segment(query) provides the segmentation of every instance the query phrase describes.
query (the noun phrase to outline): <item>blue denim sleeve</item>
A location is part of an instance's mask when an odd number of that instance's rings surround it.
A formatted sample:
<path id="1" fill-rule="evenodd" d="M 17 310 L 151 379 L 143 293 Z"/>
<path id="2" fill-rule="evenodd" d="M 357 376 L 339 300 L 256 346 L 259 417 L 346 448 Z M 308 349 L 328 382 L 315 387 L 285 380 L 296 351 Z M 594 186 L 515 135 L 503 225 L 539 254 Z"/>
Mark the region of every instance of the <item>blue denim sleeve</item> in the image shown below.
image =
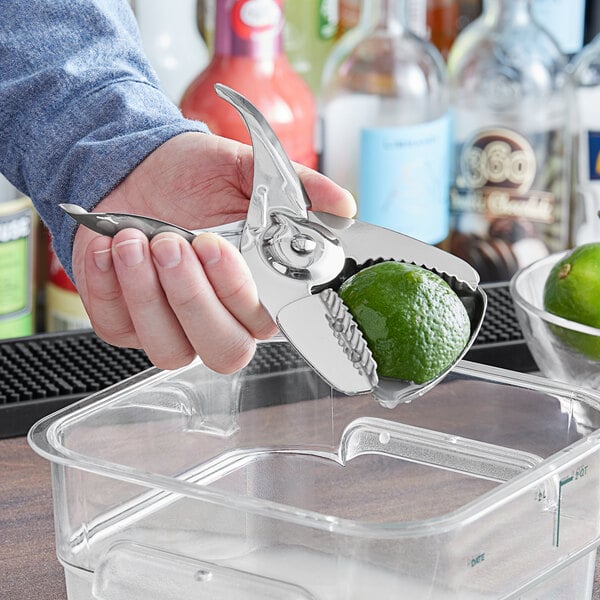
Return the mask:
<path id="1" fill-rule="evenodd" d="M 0 170 L 18 189 L 31 198 L 53 236 L 56 254 L 71 277 L 71 256 L 75 225 L 58 207 L 59 202 L 70 202 L 90 210 L 150 153 L 170 138 L 185 131 L 208 131 L 203 123 L 184 119 L 179 110 L 160 89 L 159 83 L 143 52 L 135 18 L 126 0 L 0 0 Z"/>

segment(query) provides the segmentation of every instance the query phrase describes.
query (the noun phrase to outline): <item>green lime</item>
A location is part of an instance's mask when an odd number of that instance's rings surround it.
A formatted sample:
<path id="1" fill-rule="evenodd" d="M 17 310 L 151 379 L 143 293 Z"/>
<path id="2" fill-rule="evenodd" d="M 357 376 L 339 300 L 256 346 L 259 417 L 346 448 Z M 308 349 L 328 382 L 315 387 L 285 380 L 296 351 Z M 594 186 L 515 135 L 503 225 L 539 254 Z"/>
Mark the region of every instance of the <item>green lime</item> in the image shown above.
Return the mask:
<path id="1" fill-rule="evenodd" d="M 600 329 L 600 241 L 578 246 L 554 265 L 545 283 L 543 297 L 545 310 L 560 317 Z M 554 329 L 564 342 L 579 352 L 592 359 L 600 360 L 600 337 L 570 330 L 560 327 Z"/>
<path id="2" fill-rule="evenodd" d="M 360 328 L 377 363 L 379 376 L 423 383 L 431 380 L 451 366 L 466 346 L 470 335 L 470 323 L 467 311 L 458 296 L 442 278 L 427 269 L 409 264 L 390 261 L 376 264 L 359 271 L 341 285 L 339 293 Z"/>

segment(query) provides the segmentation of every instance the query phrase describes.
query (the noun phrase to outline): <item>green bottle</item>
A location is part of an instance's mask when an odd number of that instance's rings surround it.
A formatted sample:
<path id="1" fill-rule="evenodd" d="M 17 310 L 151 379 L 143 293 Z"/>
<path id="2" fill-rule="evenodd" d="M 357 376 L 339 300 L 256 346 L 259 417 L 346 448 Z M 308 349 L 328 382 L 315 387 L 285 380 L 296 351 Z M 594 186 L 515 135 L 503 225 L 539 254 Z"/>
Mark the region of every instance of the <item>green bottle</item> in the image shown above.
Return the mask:
<path id="1" fill-rule="evenodd" d="M 321 85 L 321 77 L 323 66 L 336 39 L 338 28 L 338 0 L 286 0 L 284 5 L 286 26 L 284 37 L 284 45 L 287 56 L 295 70 L 306 80 L 316 98 L 320 97 Z"/>

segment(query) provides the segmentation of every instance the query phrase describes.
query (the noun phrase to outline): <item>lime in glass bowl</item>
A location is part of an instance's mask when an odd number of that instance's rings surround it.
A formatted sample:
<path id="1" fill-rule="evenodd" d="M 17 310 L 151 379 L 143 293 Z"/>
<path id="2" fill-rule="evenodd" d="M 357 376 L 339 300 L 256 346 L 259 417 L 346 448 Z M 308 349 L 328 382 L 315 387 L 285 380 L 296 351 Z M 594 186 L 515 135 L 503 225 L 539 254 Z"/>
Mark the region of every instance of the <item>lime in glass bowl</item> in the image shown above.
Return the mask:
<path id="1" fill-rule="evenodd" d="M 591 337 L 600 340 L 600 329 L 584 325 L 552 314 L 544 310 L 543 298 L 545 282 L 552 268 L 567 252 L 560 252 L 546 257 L 535 262 L 517 272 L 510 281 L 510 292 L 515 305 L 516 314 L 526 342 L 542 374 L 552 379 L 600 390 L 600 358 L 587 355 L 580 349 L 590 347 Z"/>

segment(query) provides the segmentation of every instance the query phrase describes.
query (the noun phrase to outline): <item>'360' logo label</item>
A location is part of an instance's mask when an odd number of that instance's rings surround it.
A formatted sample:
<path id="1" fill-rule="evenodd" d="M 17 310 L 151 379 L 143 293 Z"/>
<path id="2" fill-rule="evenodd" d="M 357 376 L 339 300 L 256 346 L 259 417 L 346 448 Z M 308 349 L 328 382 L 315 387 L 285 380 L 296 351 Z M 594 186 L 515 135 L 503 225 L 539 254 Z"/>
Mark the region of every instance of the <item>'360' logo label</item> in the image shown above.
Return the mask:
<path id="1" fill-rule="evenodd" d="M 548 224 L 554 222 L 557 217 L 554 193 L 543 189 L 534 189 L 538 175 L 538 167 L 533 146 L 525 137 L 511 130 L 503 128 L 479 130 L 462 148 L 458 156 L 458 165 L 456 181 L 451 193 L 451 209 L 454 214 L 476 213 L 484 215 L 491 219 L 502 217 L 519 218 Z M 552 142 L 549 135 L 540 140 L 550 148 Z"/>
<path id="2" fill-rule="evenodd" d="M 519 194 L 526 193 L 531 187 L 536 175 L 537 168 L 535 154 L 530 144 L 524 137 L 513 131 L 505 129 L 491 129 L 478 132 L 463 148 L 460 158 L 460 170 L 463 180 L 459 185 L 473 189 L 478 189 L 489 186 L 508 189 Z"/>

